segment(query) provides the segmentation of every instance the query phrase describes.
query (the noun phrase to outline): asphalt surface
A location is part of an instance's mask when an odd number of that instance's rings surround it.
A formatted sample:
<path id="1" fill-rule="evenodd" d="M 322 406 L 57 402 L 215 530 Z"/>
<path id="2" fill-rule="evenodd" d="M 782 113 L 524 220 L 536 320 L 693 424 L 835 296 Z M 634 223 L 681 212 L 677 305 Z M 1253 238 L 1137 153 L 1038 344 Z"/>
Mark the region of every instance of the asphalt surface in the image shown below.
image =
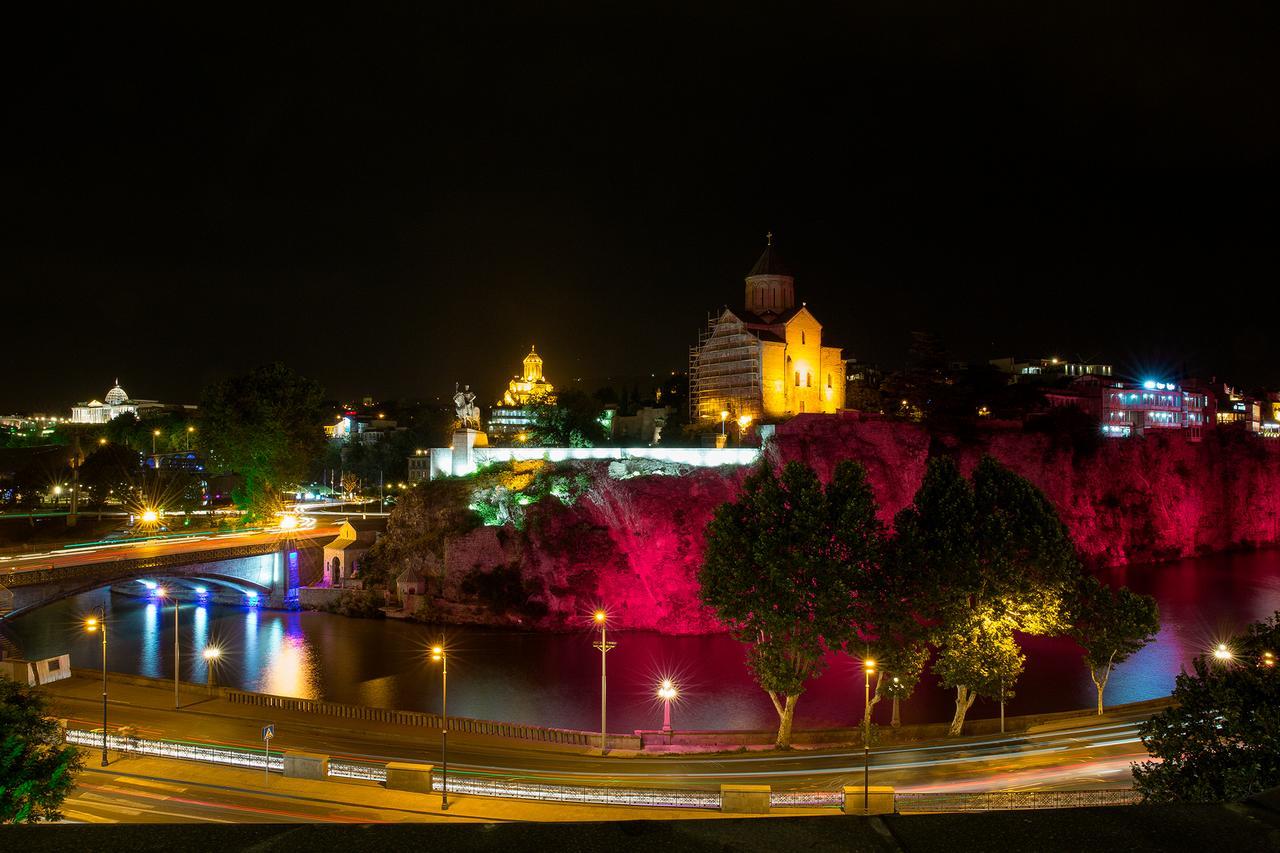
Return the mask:
<path id="1" fill-rule="evenodd" d="M 1131 786 L 1130 763 L 1147 758 L 1136 731 L 1142 717 L 1110 715 L 1100 720 L 1086 716 L 1048 728 L 1010 735 L 977 736 L 872 750 L 870 781 L 905 791 L 1029 790 L 1123 788 Z M 553 782 L 686 788 L 714 788 L 727 783 L 769 783 L 777 789 L 831 789 L 863 783 L 863 753 L 860 749 L 836 748 L 767 752 L 635 754 L 615 753 L 602 757 L 597 752 L 457 733 L 449 735 L 450 772 Z M 277 724 L 272 749 L 317 752 L 337 758 L 375 762 L 403 760 L 439 763 L 441 756 L 438 732 L 415 727 L 382 725 L 326 716 L 283 713 L 191 696 L 179 712 L 171 708 L 172 693 L 146 687 L 113 686 L 109 726 L 132 725 L 141 737 L 259 748 L 261 727 L 267 721 Z M 57 710 L 74 728 L 93 729 L 100 725 L 100 689 L 92 679 L 75 678 L 49 686 Z"/>

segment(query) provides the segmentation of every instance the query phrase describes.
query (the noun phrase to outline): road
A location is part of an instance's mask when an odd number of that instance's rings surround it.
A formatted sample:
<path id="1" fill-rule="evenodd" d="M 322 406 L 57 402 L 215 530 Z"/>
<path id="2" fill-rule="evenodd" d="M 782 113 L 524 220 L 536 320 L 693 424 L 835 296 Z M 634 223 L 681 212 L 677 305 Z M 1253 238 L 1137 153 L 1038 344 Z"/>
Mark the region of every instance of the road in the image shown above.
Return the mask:
<path id="1" fill-rule="evenodd" d="M 15 574 L 25 571 L 95 564 L 123 559 L 131 559 L 199 552 L 225 547 L 271 544 L 280 541 L 285 532 L 278 529 L 267 528 L 247 531 L 174 534 L 169 537 L 144 539 L 140 541 L 102 542 L 63 546 L 53 550 L 0 557 L 0 574 Z M 330 523 L 320 524 L 306 518 L 305 527 L 288 532 L 297 540 L 329 539 L 336 535 L 339 526 Z"/>
<path id="2" fill-rule="evenodd" d="M 886 748 L 872 752 L 872 784 L 888 784 L 905 791 L 1033 790 L 1130 787 L 1130 762 L 1147 757 L 1136 732 L 1141 718 L 1110 715 L 1097 723 L 1085 716 L 1055 728 L 1016 734 L 983 736 Z M 863 782 L 862 750 L 839 748 L 749 753 L 601 756 L 584 749 L 573 751 L 536 744 L 453 733 L 450 739 L 450 772 L 563 783 L 685 788 L 715 788 L 724 783 L 768 783 L 779 789 L 831 789 Z M 112 695 L 124 698 L 110 709 L 111 725 L 132 724 L 140 737 L 192 741 L 258 748 L 263 716 L 274 712 L 195 697 L 181 712 L 160 706 L 164 691 L 113 686 Z M 339 758 L 377 762 L 400 760 L 439 762 L 438 733 L 419 728 L 379 725 L 318 716 L 301 719 L 277 713 L 274 749 L 316 752 Z M 52 685 L 57 711 L 77 728 L 92 729 L 100 725 L 98 688 L 90 679 L 76 679 Z"/>

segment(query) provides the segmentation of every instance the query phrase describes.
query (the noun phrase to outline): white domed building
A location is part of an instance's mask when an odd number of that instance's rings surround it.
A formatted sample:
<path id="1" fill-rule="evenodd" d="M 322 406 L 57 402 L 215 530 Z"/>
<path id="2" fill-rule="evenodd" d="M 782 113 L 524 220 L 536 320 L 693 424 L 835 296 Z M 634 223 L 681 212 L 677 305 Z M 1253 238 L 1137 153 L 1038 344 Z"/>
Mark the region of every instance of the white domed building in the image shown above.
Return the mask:
<path id="1" fill-rule="evenodd" d="M 104 424 L 123 414 L 138 414 L 139 403 L 153 401 L 131 401 L 117 379 L 114 386 L 107 392 L 102 401 L 95 399 L 72 407 L 71 422 L 85 424 Z"/>

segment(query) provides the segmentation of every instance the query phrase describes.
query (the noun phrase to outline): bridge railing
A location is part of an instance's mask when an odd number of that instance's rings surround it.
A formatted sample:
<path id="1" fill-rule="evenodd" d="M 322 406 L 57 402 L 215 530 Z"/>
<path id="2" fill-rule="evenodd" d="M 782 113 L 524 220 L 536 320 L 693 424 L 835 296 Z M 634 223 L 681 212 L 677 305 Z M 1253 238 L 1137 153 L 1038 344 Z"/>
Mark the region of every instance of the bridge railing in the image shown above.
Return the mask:
<path id="1" fill-rule="evenodd" d="M 898 792 L 894 794 L 895 810 L 900 813 L 965 812 L 1075 808 L 1106 806 L 1135 805 L 1142 800 L 1141 793 L 1131 789 L 1114 790 L 1052 791 L 1008 791 L 943 793 L 939 792 Z"/>

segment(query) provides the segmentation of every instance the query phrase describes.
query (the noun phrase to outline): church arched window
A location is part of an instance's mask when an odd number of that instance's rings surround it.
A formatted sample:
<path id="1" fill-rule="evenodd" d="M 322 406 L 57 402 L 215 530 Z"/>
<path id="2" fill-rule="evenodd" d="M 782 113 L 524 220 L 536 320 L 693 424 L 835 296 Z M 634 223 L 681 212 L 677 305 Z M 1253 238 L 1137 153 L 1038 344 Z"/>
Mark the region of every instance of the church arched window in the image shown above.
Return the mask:
<path id="1" fill-rule="evenodd" d="M 806 374 L 806 387 L 812 387 L 812 376 L 811 372 L 807 371 Z"/>
<path id="2" fill-rule="evenodd" d="M 795 383 L 796 387 L 801 387 L 801 373 L 797 370 L 795 373 Z"/>
<path id="3" fill-rule="evenodd" d="M 806 338 L 805 333 L 802 329 L 801 334 L 801 342 L 803 346 L 806 342 Z"/>

